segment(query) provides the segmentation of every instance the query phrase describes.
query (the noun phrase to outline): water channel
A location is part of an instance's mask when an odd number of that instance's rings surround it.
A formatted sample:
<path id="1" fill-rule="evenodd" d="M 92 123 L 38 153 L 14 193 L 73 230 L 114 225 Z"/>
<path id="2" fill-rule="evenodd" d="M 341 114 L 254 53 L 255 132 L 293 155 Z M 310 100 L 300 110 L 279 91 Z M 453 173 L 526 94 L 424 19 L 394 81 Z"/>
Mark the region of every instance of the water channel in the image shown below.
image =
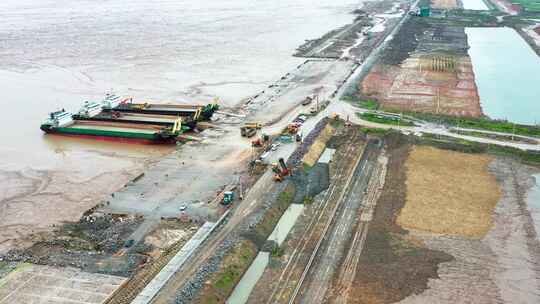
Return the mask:
<path id="1" fill-rule="evenodd" d="M 485 114 L 494 119 L 505 119 L 513 122 L 527 124 L 535 124 L 540 123 L 540 104 L 539 100 L 540 92 L 540 59 L 527 43 L 522 39 L 516 31 L 510 28 L 466 28 L 470 48 L 469 53 L 471 57 L 479 93 L 482 108 Z"/>
<path id="2" fill-rule="evenodd" d="M 246 303 L 252 290 L 264 272 L 270 260 L 270 253 L 262 251 L 259 253 L 235 288 L 233 292 L 226 303 L 229 304 L 242 304 Z M 292 204 L 284 213 L 278 222 L 276 226 L 268 238 L 269 241 L 275 241 L 280 247 L 292 228 L 303 211 L 305 205 L 297 204 Z"/>

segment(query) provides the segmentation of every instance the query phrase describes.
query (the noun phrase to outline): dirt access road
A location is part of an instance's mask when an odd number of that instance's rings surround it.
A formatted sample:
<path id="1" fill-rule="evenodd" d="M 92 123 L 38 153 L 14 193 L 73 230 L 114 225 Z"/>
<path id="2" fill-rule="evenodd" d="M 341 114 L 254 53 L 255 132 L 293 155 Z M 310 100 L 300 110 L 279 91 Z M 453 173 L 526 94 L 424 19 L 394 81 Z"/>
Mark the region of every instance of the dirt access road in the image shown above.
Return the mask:
<path id="1" fill-rule="evenodd" d="M 332 218 L 332 211 L 336 207 L 338 199 L 349 179 L 364 150 L 365 142 L 359 138 L 358 130 L 351 129 L 345 132 L 343 136 L 347 136 L 349 145 L 338 146 L 337 150 L 330 165 L 330 184 L 328 189 L 320 197 L 316 197 L 312 207 L 311 215 L 306 220 L 306 222 L 301 224 L 302 227 L 298 237 L 293 237 L 293 241 L 288 243 L 295 245 L 286 250 L 289 256 L 280 269 L 276 271 L 270 269 L 258 283 L 259 288 L 256 287 L 250 296 L 249 303 L 258 303 L 260 298 L 267 298 L 266 304 L 288 302 L 291 293 L 294 289 L 303 272 L 312 252 L 314 251 L 322 232 L 327 224 Z M 293 231 L 291 235 L 297 235 Z M 271 278 L 271 282 L 267 281 Z"/>
<path id="2" fill-rule="evenodd" d="M 250 190 L 242 202 L 233 210 L 232 215 L 227 222 L 224 227 L 206 241 L 192 258 L 190 263 L 188 263 L 174 275 L 160 292 L 159 292 L 151 303 L 158 304 L 166 304 L 174 302 L 177 290 L 181 288 L 214 253 L 227 236 L 241 224 L 243 219 L 255 209 L 264 193 L 273 189 L 271 188 L 276 186 L 272 179 L 272 171 L 268 170 L 260 178 L 254 186 Z"/>
<path id="3" fill-rule="evenodd" d="M 372 140 L 367 144 L 366 148 L 339 197 L 334 216 L 332 216 L 327 229 L 322 235 L 320 240 L 321 246 L 314 251 L 309 263 L 307 264 L 302 277 L 298 283 L 289 303 L 325 303 L 326 295 L 332 285 L 332 279 L 337 271 L 353 233 L 353 228 L 357 222 L 360 205 L 367 193 L 368 184 L 377 165 L 377 158 L 380 152 L 381 144 L 380 140 Z"/>

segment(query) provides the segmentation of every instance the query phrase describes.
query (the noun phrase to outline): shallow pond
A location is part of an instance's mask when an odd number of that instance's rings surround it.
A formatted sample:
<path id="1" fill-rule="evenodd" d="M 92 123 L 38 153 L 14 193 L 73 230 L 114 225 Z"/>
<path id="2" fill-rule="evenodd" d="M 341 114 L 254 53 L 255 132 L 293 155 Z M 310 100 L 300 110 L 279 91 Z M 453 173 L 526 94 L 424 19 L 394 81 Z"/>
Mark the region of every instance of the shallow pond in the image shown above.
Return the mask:
<path id="1" fill-rule="evenodd" d="M 506 119 L 515 123 L 533 124 L 540 123 L 540 64 L 540 59 L 527 43 L 522 39 L 516 31 L 510 28 L 466 28 L 470 48 L 469 53 L 472 60 L 482 108 L 485 114 L 494 119 Z"/>

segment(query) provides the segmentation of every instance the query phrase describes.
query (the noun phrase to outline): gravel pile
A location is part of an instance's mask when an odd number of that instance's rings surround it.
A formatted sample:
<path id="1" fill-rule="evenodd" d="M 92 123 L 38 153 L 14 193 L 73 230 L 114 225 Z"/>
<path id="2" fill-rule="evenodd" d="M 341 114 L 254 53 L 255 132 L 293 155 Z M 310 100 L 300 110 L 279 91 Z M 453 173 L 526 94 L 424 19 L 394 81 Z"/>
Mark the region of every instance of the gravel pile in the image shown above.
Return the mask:
<path id="1" fill-rule="evenodd" d="M 299 204 L 304 203 L 304 201 L 307 197 L 312 198 L 318 194 L 325 190 L 329 187 L 329 165 L 327 164 L 318 163 L 310 169 L 307 173 L 302 170 L 298 170 L 292 178 L 292 179 L 295 184 L 296 188 L 295 197 L 292 203 Z"/>
<path id="2" fill-rule="evenodd" d="M 0 261 L 19 262 L 26 262 L 35 264 L 64 267 L 69 266 L 78 268 L 90 272 L 95 272 L 125 276 L 129 276 L 136 270 L 137 266 L 145 261 L 147 257 L 137 254 L 141 249 L 134 250 L 115 260 L 115 264 L 102 263 L 109 259 L 111 255 L 123 247 L 128 237 L 141 223 L 141 219 L 135 218 L 115 217 L 106 215 L 104 216 L 83 216 L 79 222 L 64 224 L 50 239 L 38 242 L 26 249 L 14 249 L 4 255 L 0 255 Z"/>
<path id="3" fill-rule="evenodd" d="M 175 303 L 178 304 L 191 303 L 193 299 L 197 296 L 199 292 L 203 287 L 205 282 L 210 278 L 211 274 L 218 270 L 221 262 L 226 254 L 231 250 L 238 241 L 238 237 L 231 236 L 226 239 L 218 248 L 213 256 L 208 261 L 205 265 L 198 269 L 197 273 L 184 285 L 177 292 Z"/>
<path id="4" fill-rule="evenodd" d="M 318 136 L 328 123 L 329 119 L 325 118 L 320 121 L 317 124 L 311 132 L 306 136 L 301 144 L 290 156 L 287 161 L 287 165 L 291 167 L 296 167 L 301 164 L 303 156 L 305 155 Z"/>

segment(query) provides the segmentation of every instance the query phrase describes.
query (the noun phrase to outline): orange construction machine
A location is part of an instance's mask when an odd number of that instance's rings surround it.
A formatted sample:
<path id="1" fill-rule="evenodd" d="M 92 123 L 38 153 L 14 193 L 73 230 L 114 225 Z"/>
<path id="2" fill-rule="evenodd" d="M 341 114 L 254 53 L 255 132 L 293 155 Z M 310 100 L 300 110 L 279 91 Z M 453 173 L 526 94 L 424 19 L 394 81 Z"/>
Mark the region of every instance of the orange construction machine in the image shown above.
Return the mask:
<path id="1" fill-rule="evenodd" d="M 273 164 L 272 170 L 275 173 L 273 179 L 277 182 L 281 182 L 286 176 L 290 174 L 290 171 L 286 165 L 286 164 L 283 158 L 279 158 L 279 164 Z"/>

